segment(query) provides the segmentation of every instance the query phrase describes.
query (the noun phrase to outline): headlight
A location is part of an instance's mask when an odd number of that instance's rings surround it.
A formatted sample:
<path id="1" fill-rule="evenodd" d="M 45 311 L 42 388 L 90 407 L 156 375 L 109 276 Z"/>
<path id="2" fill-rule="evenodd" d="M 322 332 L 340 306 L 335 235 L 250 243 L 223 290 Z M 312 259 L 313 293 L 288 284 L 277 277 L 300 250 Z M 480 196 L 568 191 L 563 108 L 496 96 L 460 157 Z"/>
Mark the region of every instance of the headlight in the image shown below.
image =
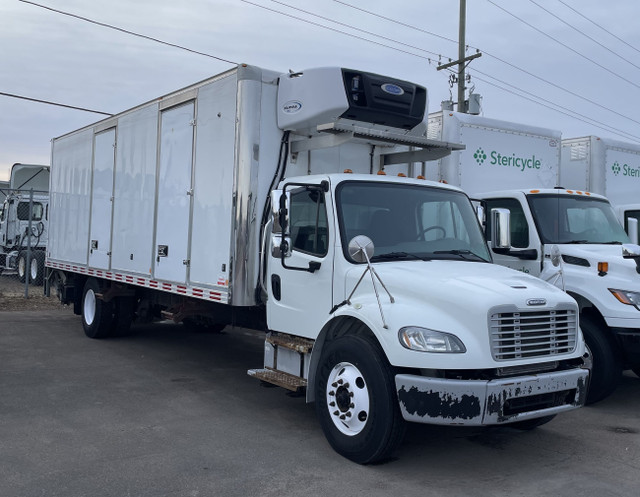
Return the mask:
<path id="1" fill-rule="evenodd" d="M 462 353 L 466 352 L 466 348 L 460 339 L 454 335 L 434 330 L 418 327 L 405 327 L 400 330 L 398 335 L 400 343 L 406 348 L 419 351 L 441 353 Z"/>
<path id="2" fill-rule="evenodd" d="M 620 302 L 624 304 L 633 305 L 638 308 L 640 304 L 640 292 L 619 290 L 613 289 L 608 289 Z"/>

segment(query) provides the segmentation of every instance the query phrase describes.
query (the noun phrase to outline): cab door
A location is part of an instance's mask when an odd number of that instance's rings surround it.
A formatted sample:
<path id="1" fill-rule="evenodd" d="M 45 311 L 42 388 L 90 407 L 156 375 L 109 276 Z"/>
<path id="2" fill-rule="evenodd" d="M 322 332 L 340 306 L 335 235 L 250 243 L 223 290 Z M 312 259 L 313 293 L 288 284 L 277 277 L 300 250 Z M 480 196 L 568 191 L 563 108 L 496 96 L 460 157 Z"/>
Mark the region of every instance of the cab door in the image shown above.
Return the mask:
<path id="1" fill-rule="evenodd" d="M 493 198 L 484 200 L 487 216 L 485 235 L 488 241 L 491 242 L 491 220 L 490 211 L 495 208 L 502 208 L 510 210 L 510 225 L 511 249 L 491 249 L 494 262 L 501 265 L 515 269 L 534 276 L 540 276 L 542 268 L 542 261 L 541 245 L 533 220 L 529 214 L 529 210 L 524 208 L 517 198 Z"/>
<path id="2" fill-rule="evenodd" d="M 267 277 L 265 283 L 268 291 L 267 312 L 267 325 L 272 330 L 315 339 L 322 327 L 329 317 L 333 299 L 332 292 L 334 245 L 332 238 L 334 233 L 333 218 L 333 209 L 328 192 L 328 183 L 324 181 L 324 186 L 315 184 L 304 185 L 296 184 L 284 185 L 283 192 L 288 201 L 286 207 L 287 221 L 281 234 L 274 233 L 271 237 L 270 247 L 266 256 L 268 260 Z M 281 245 L 283 234 L 286 246 Z"/>

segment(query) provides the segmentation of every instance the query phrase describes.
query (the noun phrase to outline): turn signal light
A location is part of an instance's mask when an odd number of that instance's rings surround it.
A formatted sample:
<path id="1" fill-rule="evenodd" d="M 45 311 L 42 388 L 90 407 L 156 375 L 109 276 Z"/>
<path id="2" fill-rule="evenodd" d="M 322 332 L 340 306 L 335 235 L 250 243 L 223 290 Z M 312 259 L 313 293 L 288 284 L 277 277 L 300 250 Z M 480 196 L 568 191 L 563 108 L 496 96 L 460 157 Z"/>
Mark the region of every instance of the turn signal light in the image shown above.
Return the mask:
<path id="1" fill-rule="evenodd" d="M 597 268 L 598 268 L 599 275 L 602 276 L 606 275 L 608 272 L 608 263 L 606 262 L 598 262 Z"/>

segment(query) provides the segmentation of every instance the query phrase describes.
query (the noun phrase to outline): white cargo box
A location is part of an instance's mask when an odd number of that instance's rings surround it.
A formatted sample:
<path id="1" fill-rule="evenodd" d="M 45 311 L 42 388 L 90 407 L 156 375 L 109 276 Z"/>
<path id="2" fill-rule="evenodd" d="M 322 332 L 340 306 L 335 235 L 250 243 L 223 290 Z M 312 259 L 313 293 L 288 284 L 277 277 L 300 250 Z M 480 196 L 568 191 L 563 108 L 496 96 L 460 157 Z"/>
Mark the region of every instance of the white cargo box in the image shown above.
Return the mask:
<path id="1" fill-rule="evenodd" d="M 470 194 L 495 190 L 526 188 L 552 188 L 556 186 L 559 166 L 561 132 L 554 130 L 487 118 L 482 116 L 450 112 L 438 112 L 429 115 L 428 128 L 428 137 L 452 143 L 465 143 L 466 149 L 442 158 L 439 165 L 430 169 L 426 178 L 457 185 Z"/>

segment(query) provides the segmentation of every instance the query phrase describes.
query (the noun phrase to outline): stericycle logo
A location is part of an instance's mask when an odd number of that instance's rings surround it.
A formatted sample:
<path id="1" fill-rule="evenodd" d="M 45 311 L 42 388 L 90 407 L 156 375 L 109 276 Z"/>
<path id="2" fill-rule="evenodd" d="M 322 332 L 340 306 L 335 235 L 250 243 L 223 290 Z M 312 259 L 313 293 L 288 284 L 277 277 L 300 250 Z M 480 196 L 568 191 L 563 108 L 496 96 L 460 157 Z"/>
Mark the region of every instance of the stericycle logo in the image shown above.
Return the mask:
<path id="1" fill-rule="evenodd" d="M 474 154 L 474 158 L 479 165 L 482 165 L 487 158 L 487 156 L 484 152 L 482 148 L 478 148 L 478 149 Z"/>
<path id="2" fill-rule="evenodd" d="M 636 167 L 630 166 L 626 163 L 621 166 L 617 160 L 612 166 L 612 170 L 615 176 L 621 175 L 625 177 L 629 177 L 640 178 L 640 167 Z"/>
<path id="3" fill-rule="evenodd" d="M 514 167 L 518 169 L 522 172 L 526 169 L 541 169 L 541 160 L 537 159 L 534 154 L 530 157 L 524 156 L 518 156 L 513 152 L 511 156 L 503 154 L 494 150 L 489 153 L 491 159 L 489 163 L 491 165 L 498 165 L 508 167 Z M 480 146 L 473 155 L 474 158 L 478 165 L 483 165 L 488 156 Z"/>

